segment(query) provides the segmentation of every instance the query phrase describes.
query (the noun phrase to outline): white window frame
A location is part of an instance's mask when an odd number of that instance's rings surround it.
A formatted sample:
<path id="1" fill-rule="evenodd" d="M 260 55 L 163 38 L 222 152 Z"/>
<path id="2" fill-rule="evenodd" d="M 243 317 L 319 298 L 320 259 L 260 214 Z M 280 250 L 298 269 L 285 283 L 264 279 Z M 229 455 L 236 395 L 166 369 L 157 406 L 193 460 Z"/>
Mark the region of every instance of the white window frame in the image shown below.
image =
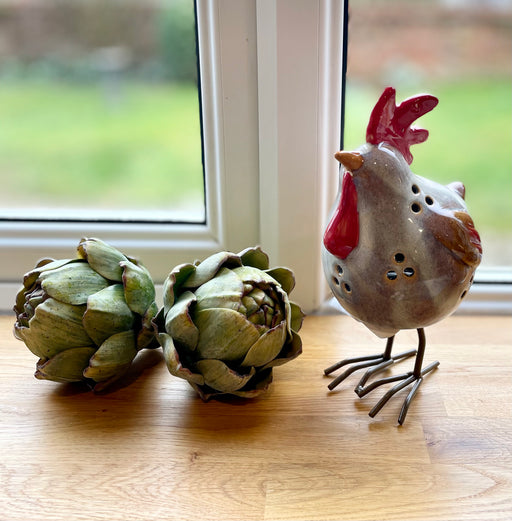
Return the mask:
<path id="1" fill-rule="evenodd" d="M 129 254 L 138 256 L 150 270 L 158 286 L 175 265 L 203 258 L 219 250 L 239 251 L 248 246 L 259 244 L 269 254 L 272 266 L 285 265 L 293 269 L 298 283 L 291 296 L 307 311 L 336 309 L 322 272 L 320 247 L 327 216 L 337 190 L 338 166 L 332 155 L 339 148 L 341 128 L 344 10 L 344 0 L 198 0 L 197 5 L 203 117 L 207 225 L 10 222 L 0 222 L 0 311 L 10 311 L 23 274 L 32 268 L 39 257 L 65 258 L 73 256 L 80 236 L 98 236 Z M 475 284 L 459 310 L 463 312 L 512 313 L 512 278 L 509 271 L 501 271 L 496 285 L 496 273 L 488 270 L 478 270 Z"/>
<path id="2" fill-rule="evenodd" d="M 199 225 L 27 222 L 5 221 L 0 223 L 0 310 L 10 310 L 22 276 L 41 257 L 67 258 L 73 255 L 81 236 L 98 236 L 129 254 L 141 258 L 159 285 L 175 265 L 203 258 L 219 250 L 239 251 L 248 246 L 259 244 L 269 253 L 272 266 L 287 265 L 295 271 L 297 285 L 292 296 L 308 311 L 316 309 L 328 295 L 321 271 L 320 254 L 321 235 L 331 197 L 336 187 L 337 167 L 331 153 L 339 147 L 340 133 L 343 20 L 343 0 L 199 0 L 197 4 L 203 116 L 207 225 Z"/>

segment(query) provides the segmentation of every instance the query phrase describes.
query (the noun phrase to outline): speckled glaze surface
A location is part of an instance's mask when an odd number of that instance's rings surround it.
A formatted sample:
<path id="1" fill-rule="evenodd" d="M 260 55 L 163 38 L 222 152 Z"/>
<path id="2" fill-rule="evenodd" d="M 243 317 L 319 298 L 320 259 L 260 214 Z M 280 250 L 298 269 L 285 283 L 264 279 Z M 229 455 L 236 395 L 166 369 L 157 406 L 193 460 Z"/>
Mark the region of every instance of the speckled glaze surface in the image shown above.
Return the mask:
<path id="1" fill-rule="evenodd" d="M 410 120 L 401 130 L 405 144 L 400 146 L 400 136 L 387 140 L 385 134 L 368 139 L 372 123 L 371 119 L 367 136 L 368 142 L 355 152 L 342 152 L 335 155 L 341 163 L 339 191 L 324 237 L 322 256 L 324 271 L 331 290 L 345 310 L 380 337 L 390 337 L 402 329 L 422 328 L 441 320 L 456 309 L 472 284 L 474 272 L 481 259 L 480 241 L 464 201 L 465 188 L 460 182 L 445 186 L 413 173 L 408 164 L 412 159 L 407 145 L 424 141 L 428 135 L 423 129 L 409 129 Z M 394 107 L 394 89 L 392 95 L 393 108 L 389 109 L 389 90 L 387 107 L 376 107 L 371 117 L 389 120 L 381 126 L 389 125 Z M 436 106 L 429 99 L 429 105 L 423 113 Z M 378 126 L 374 119 L 372 128 Z"/>

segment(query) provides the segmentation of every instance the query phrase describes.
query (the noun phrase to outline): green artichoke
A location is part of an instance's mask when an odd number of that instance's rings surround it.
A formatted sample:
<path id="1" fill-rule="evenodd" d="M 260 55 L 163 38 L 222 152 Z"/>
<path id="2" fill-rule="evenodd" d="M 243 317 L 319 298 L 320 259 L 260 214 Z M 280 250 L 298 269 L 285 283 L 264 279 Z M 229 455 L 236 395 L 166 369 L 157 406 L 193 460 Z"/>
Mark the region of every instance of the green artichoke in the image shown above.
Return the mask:
<path id="1" fill-rule="evenodd" d="M 125 373 L 139 350 L 143 348 L 158 347 L 151 322 L 159 310 L 155 301 L 155 288 L 149 272 L 141 263 L 124 255 L 118 250 L 98 239 L 82 239 L 77 248 L 77 258 L 60 260 L 42 259 L 34 269 L 26 274 L 14 307 L 16 318 L 14 333 L 39 359 L 36 366 L 36 378 L 64 382 L 86 381 L 97 391 L 102 390 Z"/>
<path id="2" fill-rule="evenodd" d="M 259 248 L 249 248 L 237 254 L 222 252 L 212 255 L 201 263 L 177 265 L 164 282 L 164 304 L 155 321 L 158 340 L 162 346 L 169 372 L 188 381 L 204 401 L 218 394 L 231 394 L 243 397 L 254 397 L 264 392 L 272 382 L 272 367 L 289 362 L 302 352 L 302 343 L 298 334 L 304 315 L 299 306 L 289 301 L 289 293 L 295 285 L 293 273 L 286 268 L 269 269 L 269 257 Z"/>

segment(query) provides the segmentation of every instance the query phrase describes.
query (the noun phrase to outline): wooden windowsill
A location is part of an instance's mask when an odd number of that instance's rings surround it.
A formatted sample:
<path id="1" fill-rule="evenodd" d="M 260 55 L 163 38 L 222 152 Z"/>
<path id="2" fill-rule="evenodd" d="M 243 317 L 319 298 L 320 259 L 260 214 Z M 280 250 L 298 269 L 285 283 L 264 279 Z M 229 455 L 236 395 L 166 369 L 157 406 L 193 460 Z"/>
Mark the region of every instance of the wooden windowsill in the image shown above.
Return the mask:
<path id="1" fill-rule="evenodd" d="M 373 420 L 366 414 L 386 390 L 381 387 L 360 400 L 352 390 L 360 376 L 354 374 L 332 393 L 326 387 L 332 377 L 323 377 L 323 369 L 344 357 L 377 353 L 385 343 L 348 316 L 308 316 L 301 331 L 305 351 L 298 359 L 275 369 L 273 387 L 264 397 L 253 401 L 233 400 L 202 402 L 185 381 L 170 376 L 158 350 L 141 354 L 130 375 L 109 394 L 95 395 L 77 386 L 38 381 L 32 376 L 36 359 L 12 334 L 13 316 L 0 316 L 0 484 L 0 518 L 8 520 L 154 520 L 189 519 L 212 520 L 329 519 L 374 520 L 506 520 L 512 515 L 512 341 L 512 317 L 452 317 L 427 329 L 426 363 L 438 359 L 442 364 L 425 379 L 402 427 L 396 423 L 404 395 L 395 396 Z M 395 351 L 417 345 L 414 330 L 397 334 Z M 390 374 L 411 369 L 413 361 L 407 360 L 390 369 Z"/>

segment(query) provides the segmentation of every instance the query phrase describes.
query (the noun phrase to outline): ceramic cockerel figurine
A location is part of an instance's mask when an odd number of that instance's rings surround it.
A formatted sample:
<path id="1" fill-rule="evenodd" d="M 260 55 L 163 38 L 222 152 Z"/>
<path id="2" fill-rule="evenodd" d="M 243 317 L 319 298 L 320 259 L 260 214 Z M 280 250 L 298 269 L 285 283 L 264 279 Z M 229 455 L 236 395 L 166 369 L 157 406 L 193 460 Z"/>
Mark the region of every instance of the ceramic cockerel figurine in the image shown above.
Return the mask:
<path id="1" fill-rule="evenodd" d="M 371 417 L 375 416 L 393 395 L 410 385 L 411 389 L 403 404 L 398 421 L 402 425 L 410 404 L 426 374 L 439 365 L 437 361 L 423 367 L 425 344 L 424 328 L 444 318 L 456 309 L 472 284 L 474 271 L 480 262 L 482 250 L 479 236 L 464 202 L 465 188 L 459 181 L 445 186 L 414 174 L 408 166 L 413 161 L 409 146 L 426 141 L 428 134 L 427 130 L 410 127 L 412 123 L 437 105 L 438 100 L 432 95 L 419 95 L 405 100 L 397 107 L 395 103 L 395 90 L 390 87 L 385 89 L 371 114 L 365 144 L 356 151 L 339 151 L 334 156 L 345 167 L 340 170 L 340 186 L 331 219 L 325 230 L 322 255 L 323 267 L 331 290 L 346 311 L 380 337 L 387 338 L 385 350 L 380 354 L 343 360 L 324 371 L 329 374 L 346 365 L 351 366 L 329 384 L 331 390 L 357 369 L 368 368 L 354 391 L 361 397 L 384 383 L 399 382 L 387 392 L 370 412 Z M 419 342 L 417 349 L 392 355 L 393 336 L 401 329 L 418 329 Z M 413 371 L 380 379 L 367 384 L 370 378 L 396 361 L 416 355 Z"/>

